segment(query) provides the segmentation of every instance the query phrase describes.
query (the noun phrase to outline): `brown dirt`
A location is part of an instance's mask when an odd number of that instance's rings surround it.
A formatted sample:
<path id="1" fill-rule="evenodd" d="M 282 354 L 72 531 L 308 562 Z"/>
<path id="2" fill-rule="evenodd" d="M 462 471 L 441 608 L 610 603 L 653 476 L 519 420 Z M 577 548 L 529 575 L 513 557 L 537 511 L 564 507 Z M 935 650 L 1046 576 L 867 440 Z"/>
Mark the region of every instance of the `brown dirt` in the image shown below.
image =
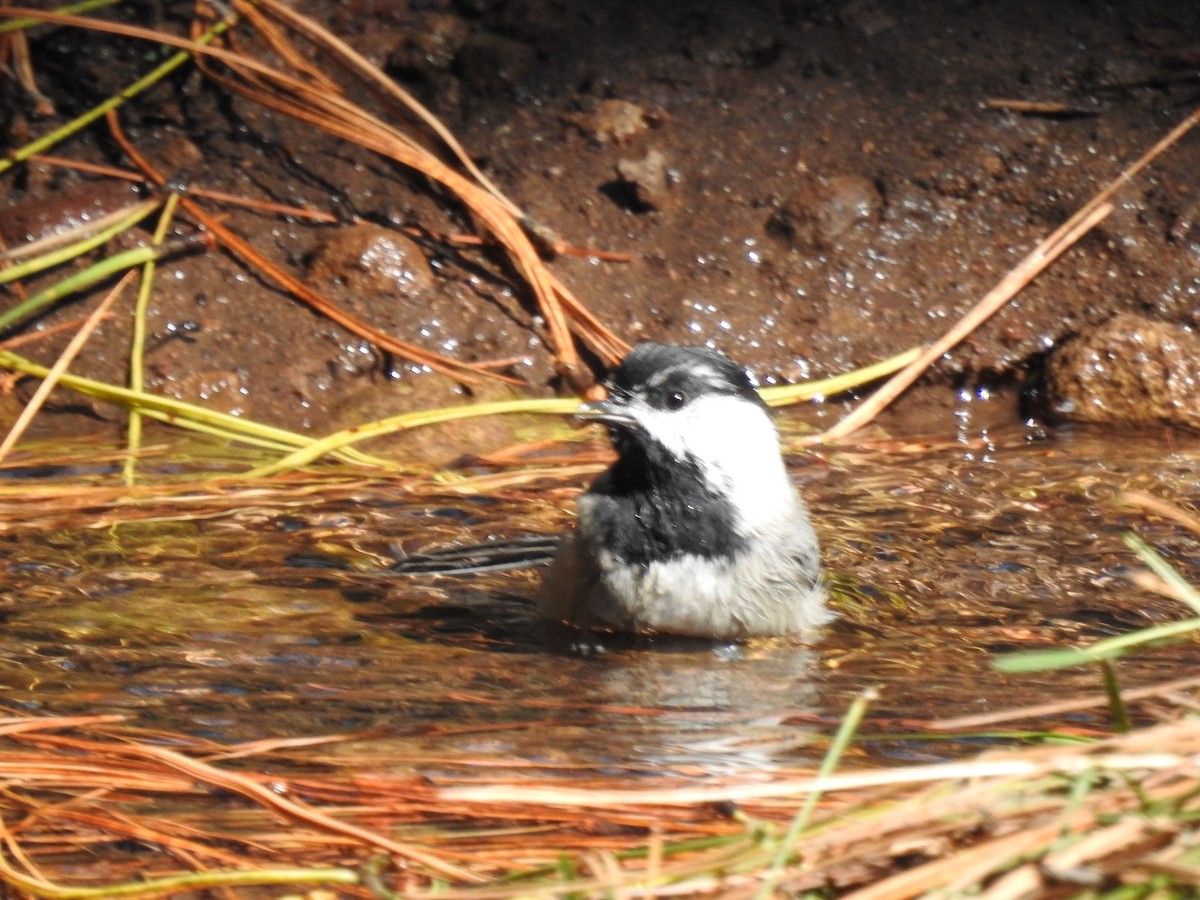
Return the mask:
<path id="1" fill-rule="evenodd" d="M 560 0 L 381 2 L 302 3 L 302 7 L 418 94 L 532 218 L 573 245 L 635 254 L 628 264 L 565 256 L 551 264 L 558 275 L 623 338 L 714 343 L 771 381 L 836 374 L 926 341 L 942 331 L 1047 233 L 1197 104 L 1200 10 L 1176 3 L 801 2 L 571 3 Z M 133 141 L 188 183 L 363 218 L 373 226 L 313 226 L 231 209 L 225 223 L 380 329 L 467 360 L 519 357 L 515 372 L 545 393 L 554 375 L 524 288 L 488 253 L 379 237 L 381 230 L 416 224 L 440 233 L 474 231 L 454 203 L 385 161 L 220 91 L 192 71 L 123 107 L 122 120 Z M 442 403 L 462 389 L 408 367 L 297 304 L 219 252 L 176 258 L 161 269 L 151 312 L 150 388 L 298 429 L 320 431 L 408 406 Z M 1193 135 L 1121 195 L 1114 214 L 939 366 L 932 383 L 1022 382 L 1054 345 L 1124 310 L 1188 327 L 1200 323 L 1199 143 Z M 57 119 L 34 120 L 11 84 L 0 92 L 0 119 L 15 147 L 113 93 L 148 68 L 146 45 L 65 29 L 39 28 L 31 44 L 41 88 L 57 105 Z M 0 232 L 8 242 L 114 199 L 114 186 L 35 164 L 4 178 Z M 124 379 L 129 323 L 122 313 L 104 326 L 73 370 L 116 382 Z M 56 152 L 128 166 L 100 126 Z M 1062 102 L 1066 115 L 1024 115 L 984 106 L 992 98 Z M 49 361 L 66 340 L 56 336 L 22 352 Z M 177 30 L 188 5 L 166 5 L 162 27 Z M 80 314 L 70 303 L 41 324 Z"/>

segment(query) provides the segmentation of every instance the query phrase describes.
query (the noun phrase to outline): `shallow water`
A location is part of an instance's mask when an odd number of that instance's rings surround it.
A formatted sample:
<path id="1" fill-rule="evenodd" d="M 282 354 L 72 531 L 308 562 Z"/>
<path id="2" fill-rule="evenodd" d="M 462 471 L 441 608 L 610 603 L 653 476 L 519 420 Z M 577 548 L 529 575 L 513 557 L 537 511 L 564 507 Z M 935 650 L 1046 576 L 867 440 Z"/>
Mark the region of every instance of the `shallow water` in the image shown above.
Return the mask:
<path id="1" fill-rule="evenodd" d="M 935 446 L 915 443 L 797 455 L 794 470 L 814 513 L 843 616 L 811 647 L 778 640 L 742 645 L 602 639 L 581 647 L 545 632 L 530 609 L 536 571 L 465 578 L 402 579 L 385 570 L 395 550 L 558 526 L 585 475 L 548 468 L 536 482 L 509 484 L 482 501 L 448 489 L 410 495 L 386 479 L 346 477 L 230 496 L 186 490 L 165 501 L 127 501 L 106 470 L 6 470 L 2 524 L 0 674 L 9 707 L 43 713 L 122 712 L 138 724 L 231 742 L 272 736 L 361 733 L 363 737 L 330 752 L 382 757 L 428 775 L 489 767 L 503 771 L 684 774 L 744 772 L 814 763 L 851 700 L 866 687 L 879 687 L 857 752 L 877 761 L 928 761 L 955 756 L 963 744 L 911 737 L 926 721 L 1096 693 L 1099 678 L 1093 669 L 1010 677 L 989 668 L 993 654 L 1100 638 L 1186 615 L 1180 605 L 1135 589 L 1125 575 L 1139 564 L 1120 537 L 1133 526 L 1192 579 L 1200 579 L 1198 545 L 1183 529 L 1120 503 L 1120 491 L 1135 488 L 1187 506 L 1196 502 L 1197 441 L 1160 434 L 1042 436 L 1016 429 L 1004 437 Z M 1120 664 L 1127 687 L 1187 675 L 1200 657 L 1200 647 L 1187 643 L 1140 653 Z M 1079 729 L 1108 725 L 1103 710 L 1070 718 Z M 59 498 L 25 499 L 57 486 L 67 488 Z"/>

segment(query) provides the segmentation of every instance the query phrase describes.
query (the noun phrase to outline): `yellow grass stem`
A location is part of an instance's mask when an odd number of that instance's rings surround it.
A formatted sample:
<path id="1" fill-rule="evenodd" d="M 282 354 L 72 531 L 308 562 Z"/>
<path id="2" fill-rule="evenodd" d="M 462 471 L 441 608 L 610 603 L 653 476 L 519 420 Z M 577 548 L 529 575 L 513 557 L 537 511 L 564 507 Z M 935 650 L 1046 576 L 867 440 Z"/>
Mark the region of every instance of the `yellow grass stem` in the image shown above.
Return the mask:
<path id="1" fill-rule="evenodd" d="M 94 887 L 79 887 L 62 885 L 26 875 L 14 868 L 0 850 L 0 877 L 32 896 L 52 900 L 100 900 L 108 898 L 155 897 L 181 892 L 258 885 L 358 885 L 360 881 L 358 873 L 351 869 L 315 867 L 311 868 L 271 868 L 201 872 Z"/>
<path id="2" fill-rule="evenodd" d="M 171 398 L 151 394 L 64 373 L 60 379 L 62 385 L 85 395 L 139 410 L 143 416 L 194 431 L 277 451 L 286 452 L 311 443 L 311 438 L 283 429 L 211 410 Z M 5 368 L 38 378 L 45 378 L 51 370 L 9 351 L 0 350 L 0 368 Z M 348 448 L 337 452 L 337 457 L 347 462 L 374 467 L 395 468 L 393 463 Z"/>
<path id="3" fill-rule="evenodd" d="M 358 441 L 424 426 L 471 418 L 518 413 L 568 415 L 578 410 L 579 401 L 573 398 L 561 398 L 515 400 L 441 408 L 402 414 L 334 433 L 267 465 L 258 467 L 247 473 L 246 478 L 257 478 L 301 467 Z"/>
<path id="4" fill-rule="evenodd" d="M 759 392 L 765 402 L 772 407 L 777 407 L 819 398 L 830 397 L 864 385 L 893 373 L 908 365 L 922 353 L 922 347 L 915 347 L 884 360 L 840 375 L 793 385 L 780 385 L 761 388 Z"/>
<path id="5" fill-rule="evenodd" d="M 246 474 L 248 478 L 262 477 L 304 466 L 329 453 L 339 450 L 359 441 L 420 427 L 471 418 L 508 414 L 571 415 L 578 410 L 579 400 L 551 398 L 506 401 L 441 408 L 401 414 L 334 433 L 269 464 L 255 468 Z M 895 371 L 904 366 L 920 352 L 920 348 L 915 348 L 889 359 L 850 373 L 797 385 L 775 386 L 762 389 L 760 393 L 769 405 L 778 406 L 838 393 L 864 384 Z"/>
<path id="6" fill-rule="evenodd" d="M 143 360 L 146 336 L 146 317 L 157 261 L 151 258 L 144 265 L 133 317 L 130 359 L 130 390 L 143 392 L 145 383 Z M 137 454 L 141 446 L 142 430 L 142 416 L 136 408 L 130 408 L 129 413 L 127 435 L 127 444 L 130 453 L 123 468 L 123 476 L 127 485 L 134 484 Z M 152 239 L 152 246 L 162 246 L 179 202 L 179 194 L 172 192 L 168 197 Z"/>

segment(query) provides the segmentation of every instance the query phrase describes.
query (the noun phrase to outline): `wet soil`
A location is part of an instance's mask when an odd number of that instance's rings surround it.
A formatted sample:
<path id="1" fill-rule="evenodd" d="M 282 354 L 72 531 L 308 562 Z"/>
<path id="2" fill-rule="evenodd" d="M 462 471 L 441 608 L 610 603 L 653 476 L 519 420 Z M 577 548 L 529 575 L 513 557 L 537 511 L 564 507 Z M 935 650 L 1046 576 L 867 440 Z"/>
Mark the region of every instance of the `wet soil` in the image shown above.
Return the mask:
<path id="1" fill-rule="evenodd" d="M 980 296 L 1035 244 L 1196 105 L 1200 10 L 1176 3 L 803 2 L 653 4 L 467 0 L 384 3 L 301 3 L 302 8 L 419 95 L 532 219 L 573 245 L 632 254 L 626 264 L 568 255 L 552 262 L 555 272 L 622 337 L 711 343 L 752 366 L 769 382 L 838 373 L 930 340 Z M 133 142 L 183 183 L 328 211 L 347 224 L 316 225 L 228 209 L 226 222 L 267 254 L 377 327 L 411 341 L 470 360 L 517 358 L 514 371 L 538 393 L 553 390 L 553 368 L 525 288 L 488 252 L 395 234 L 406 225 L 448 234 L 475 231 L 458 207 L 411 173 L 234 96 L 191 71 L 124 105 L 121 119 Z M 297 304 L 229 258 L 212 252 L 174 259 L 160 272 L 150 312 L 149 388 L 290 427 L 318 431 L 461 395 L 464 389 L 409 367 Z M 935 387 L 1025 382 L 1056 345 L 1126 310 L 1185 332 L 1200 321 L 1200 229 L 1195 227 L 1200 148 L 1193 136 L 1120 194 L 1113 215 L 939 365 L 927 383 Z M 39 28 L 30 47 L 41 87 L 58 112 L 39 120 L 10 83 L 0 101 L 8 146 L 16 146 L 110 95 L 146 69 L 145 45 L 66 29 Z M 128 198 L 129 189 L 35 161 L 0 181 L 0 232 L 9 243 Z M 103 326 L 74 368 L 106 380 L 123 380 L 130 327 L 121 314 Z M 100 126 L 56 151 L 96 162 L 129 165 Z M 991 101 L 1057 102 L 1050 114 L 1019 113 Z M 22 351 L 49 362 L 67 338 L 59 334 Z M 159 25 L 177 29 L 191 5 L 164 4 Z M 79 314 L 70 304 L 38 325 Z M 86 419 L 71 418 L 68 431 L 90 427 Z M 1010 394 L 1005 414 L 1020 416 Z"/>
<path id="2" fill-rule="evenodd" d="M 1121 539 L 1133 527 L 1194 582 L 1200 577 L 1197 540 L 1178 526 L 1122 505 L 1120 492 L 1135 488 L 1194 508 L 1198 444 L 1147 432 L 1118 455 L 1098 435 L 1012 431 L 941 444 L 893 444 L 881 451 L 842 451 L 793 459 L 822 541 L 840 619 L 812 644 L 761 640 L 740 645 L 676 640 L 568 639 L 546 632 L 530 601 L 539 573 L 527 571 L 472 577 L 401 578 L 387 570 L 398 552 L 564 527 L 582 476 L 576 468 L 544 467 L 480 498 L 433 486 L 414 494 L 391 479 L 347 473 L 215 493 L 196 489 L 134 495 L 109 486 L 102 461 L 89 471 L 5 470 L 0 677 L 7 703 L 22 711 L 53 714 L 120 712 L 149 727 L 228 742 L 283 736 L 354 733 L 362 736 L 340 753 L 383 754 L 424 775 L 494 768 L 503 772 L 700 775 L 814 764 L 851 700 L 866 688 L 878 689 L 857 753 L 879 763 L 950 759 L 977 746 L 928 736 L 928 721 L 1100 693 L 1094 668 L 1007 677 L 990 667 L 995 656 L 1013 651 L 1086 642 L 1187 616 L 1181 605 L 1133 588 L 1128 575 L 1141 566 Z M 1125 688 L 1177 678 L 1200 660 L 1195 641 L 1136 652 L 1119 664 Z M 1102 707 L 1067 718 L 1027 722 L 1031 727 L 1106 731 L 1111 726 Z"/>

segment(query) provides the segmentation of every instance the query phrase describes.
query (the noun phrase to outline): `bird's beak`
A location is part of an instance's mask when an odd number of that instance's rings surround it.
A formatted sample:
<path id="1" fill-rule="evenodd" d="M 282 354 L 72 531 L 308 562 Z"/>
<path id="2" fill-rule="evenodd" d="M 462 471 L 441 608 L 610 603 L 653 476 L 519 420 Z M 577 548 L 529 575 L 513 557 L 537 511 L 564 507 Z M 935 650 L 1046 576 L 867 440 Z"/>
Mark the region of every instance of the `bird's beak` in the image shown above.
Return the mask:
<path id="1" fill-rule="evenodd" d="M 622 404 L 614 402 L 611 398 L 603 401 L 582 404 L 576 412 L 576 416 L 583 419 L 619 425 L 633 425 L 637 422 L 629 413 L 626 407 Z"/>

